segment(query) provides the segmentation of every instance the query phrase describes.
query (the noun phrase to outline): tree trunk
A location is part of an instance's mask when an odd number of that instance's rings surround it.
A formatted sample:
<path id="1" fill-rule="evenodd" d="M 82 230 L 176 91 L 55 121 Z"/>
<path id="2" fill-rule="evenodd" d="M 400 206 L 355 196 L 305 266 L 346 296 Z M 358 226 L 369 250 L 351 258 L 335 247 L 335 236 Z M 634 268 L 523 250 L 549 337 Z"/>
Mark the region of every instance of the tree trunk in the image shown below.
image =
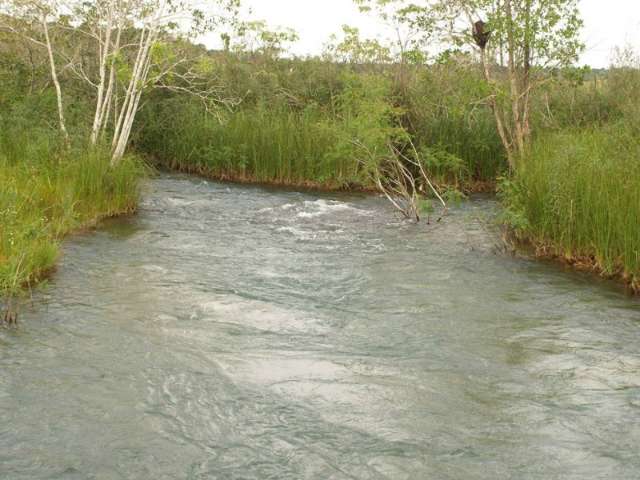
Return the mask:
<path id="1" fill-rule="evenodd" d="M 101 127 L 100 123 L 104 115 L 103 110 L 105 106 L 105 94 L 107 74 L 107 62 L 110 50 L 112 29 L 112 15 L 110 11 L 104 38 L 104 43 L 102 43 L 102 33 L 98 32 L 99 54 L 100 65 L 99 68 L 99 74 L 100 78 L 98 86 L 96 105 L 90 139 L 92 146 L 96 145 Z"/>
<path id="2" fill-rule="evenodd" d="M 111 50 L 112 59 L 109 68 L 109 77 L 105 94 L 101 102 L 99 101 L 96 107 L 97 121 L 94 125 L 95 130 L 92 133 L 92 144 L 95 145 L 99 137 L 104 133 L 108 123 L 111 109 L 111 105 L 115 94 L 116 82 L 115 74 L 116 74 L 115 56 L 119 51 L 122 28 L 118 27 L 115 44 Z"/>
<path id="3" fill-rule="evenodd" d="M 507 28 L 508 72 L 510 88 L 510 93 L 514 139 L 517 154 L 520 155 L 524 152 L 525 141 L 524 136 L 520 104 L 522 97 L 520 90 L 516 60 L 516 51 L 517 47 L 514 29 L 514 22 L 512 4 L 512 0 L 505 0 L 504 6 L 506 19 L 508 23 Z"/>
<path id="4" fill-rule="evenodd" d="M 489 100 L 489 105 L 494 115 L 496 123 L 497 130 L 506 153 L 509 168 L 512 172 L 515 168 L 515 162 L 512 142 L 509 137 L 501 111 L 497 103 L 496 94 L 494 93 Z M 481 60 L 485 79 L 490 86 L 493 83 L 485 49 L 481 49 Z"/>
<path id="5" fill-rule="evenodd" d="M 66 128 L 65 122 L 63 102 L 62 92 L 57 73 L 57 69 L 53 53 L 53 49 L 49 33 L 48 25 L 46 17 L 42 16 L 41 20 L 45 37 L 51 72 L 52 81 L 53 81 L 56 93 L 59 122 L 59 127 L 65 142 L 68 146 L 70 142 L 68 132 Z"/>
<path id="6" fill-rule="evenodd" d="M 157 30 L 152 27 L 145 38 L 143 32 L 135 65 L 133 74 L 127 91 L 114 137 L 113 142 L 113 150 L 111 162 L 113 166 L 117 165 L 124 155 L 129 139 L 132 127 L 139 105 L 140 100 L 149 71 L 151 64 L 151 48 L 157 36 Z"/>

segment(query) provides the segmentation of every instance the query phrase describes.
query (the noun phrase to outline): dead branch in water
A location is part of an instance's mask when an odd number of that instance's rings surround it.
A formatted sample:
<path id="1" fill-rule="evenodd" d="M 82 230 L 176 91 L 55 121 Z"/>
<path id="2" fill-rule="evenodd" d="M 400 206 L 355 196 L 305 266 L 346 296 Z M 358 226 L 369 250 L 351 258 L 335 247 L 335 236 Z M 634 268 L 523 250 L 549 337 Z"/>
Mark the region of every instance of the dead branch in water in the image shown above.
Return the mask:
<path id="1" fill-rule="evenodd" d="M 427 188 L 435 196 L 442 206 L 442 211 L 438 222 L 446 215 L 448 206 L 429 177 L 424 167 L 417 150 L 413 143 L 409 140 L 413 156 L 404 154 L 393 144 L 388 145 L 389 155 L 382 157 L 375 154 L 365 145 L 358 141 L 354 141 L 355 145 L 362 149 L 366 154 L 367 158 L 362 162 L 380 191 L 403 217 L 417 222 L 421 221 L 421 204 Z"/>
<path id="2" fill-rule="evenodd" d="M 13 298 L 9 297 L 5 306 L 4 310 L 0 310 L 0 326 L 4 324 L 10 326 L 17 325 L 18 319 L 18 315 L 16 310 L 14 309 L 12 299 Z"/>

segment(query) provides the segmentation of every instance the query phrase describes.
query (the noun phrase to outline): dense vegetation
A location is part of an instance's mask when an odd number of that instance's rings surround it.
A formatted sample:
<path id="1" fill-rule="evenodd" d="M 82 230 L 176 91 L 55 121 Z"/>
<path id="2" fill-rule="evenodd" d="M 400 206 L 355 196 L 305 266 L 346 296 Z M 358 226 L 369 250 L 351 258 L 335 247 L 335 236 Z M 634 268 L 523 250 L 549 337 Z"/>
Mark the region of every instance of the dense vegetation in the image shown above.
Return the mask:
<path id="1" fill-rule="evenodd" d="M 506 218 L 517 238 L 533 243 L 540 254 L 559 257 L 582 268 L 595 270 L 607 276 L 623 277 L 636 290 L 640 290 L 640 160 L 640 144 L 638 137 L 640 130 L 640 75 L 634 60 L 611 70 L 600 86 L 582 85 L 578 89 L 579 100 L 567 122 L 574 118 L 574 125 L 565 125 L 536 139 L 530 151 L 513 177 L 502 184 L 506 210 Z"/>
<path id="2" fill-rule="evenodd" d="M 285 48 L 296 36 L 288 31 L 271 31 L 261 22 L 246 23 L 226 39 L 223 51 L 211 51 L 172 31 L 174 22 L 137 29 L 126 23 L 134 13 L 143 25 L 153 8 L 126 12 L 124 24 L 114 22 L 116 3 L 99 3 L 111 15 L 109 23 L 87 4 L 75 13 L 83 20 L 80 28 L 72 27 L 67 16 L 20 9 L 1 16 L 0 39 L 0 295 L 13 294 L 30 285 L 54 265 L 61 236 L 104 217 L 135 210 L 144 157 L 157 165 L 223 179 L 338 189 L 374 189 L 385 164 L 393 157 L 408 159 L 408 171 L 424 167 L 439 193 L 459 197 L 474 190 L 498 188 L 505 205 L 504 220 L 516 240 L 533 243 L 541 254 L 558 256 L 607 274 L 623 277 L 637 289 L 640 285 L 640 200 L 639 133 L 640 127 L 640 79 L 637 60 L 629 52 L 608 71 L 594 72 L 572 66 L 580 47 L 574 38 L 579 27 L 574 0 L 535 0 L 549 14 L 539 26 L 517 11 L 510 21 L 501 10 L 486 13 L 494 28 L 489 38 L 476 23 L 472 35 L 459 36 L 438 54 L 427 55 L 424 42 L 435 37 L 435 23 L 423 22 L 424 10 L 400 9 L 385 18 L 423 30 L 401 50 L 360 36 L 357 30 L 345 28 L 342 37 L 333 38 L 320 58 L 287 57 Z M 403 1 L 358 0 L 368 12 L 381 12 Z M 530 49 L 539 49 L 557 66 L 533 69 Z M 460 2 L 444 2 L 436 12 L 446 18 Z M 515 37 L 526 43 L 507 48 Z M 100 38 L 99 49 L 87 39 Z M 216 2 L 229 8 L 236 2 Z M 535 27 L 545 34 L 530 35 Z"/>
<path id="3" fill-rule="evenodd" d="M 0 120 L 0 199 L 0 292 L 5 295 L 18 293 L 23 287 L 31 285 L 54 267 L 59 254 L 59 241 L 68 232 L 94 224 L 99 218 L 135 211 L 138 199 L 138 180 L 142 174 L 140 161 L 127 157 L 115 168 L 110 167 L 108 152 L 99 149 L 93 151 L 76 147 L 66 148 L 50 130 L 9 123 L 16 117 L 3 115 Z"/>
<path id="4" fill-rule="evenodd" d="M 365 163 L 365 149 L 386 155 L 389 143 L 402 142 L 403 135 L 410 135 L 422 153 L 427 167 L 440 183 L 471 189 L 491 183 L 505 168 L 504 155 L 489 112 L 483 108 L 472 109 L 471 104 L 478 96 L 482 87 L 477 67 L 449 62 L 428 68 L 404 67 L 402 85 L 397 81 L 398 67 L 342 64 L 320 59 L 298 60 L 270 60 L 266 76 L 263 57 L 226 55 L 221 57 L 218 74 L 222 84 L 230 86 L 226 94 L 231 98 L 243 98 L 242 102 L 232 113 L 220 112 L 217 116 L 209 115 L 200 104 L 175 95 L 157 94 L 142 112 L 142 127 L 136 140 L 138 148 L 166 166 L 208 174 L 218 178 L 335 188 L 373 188 Z"/>

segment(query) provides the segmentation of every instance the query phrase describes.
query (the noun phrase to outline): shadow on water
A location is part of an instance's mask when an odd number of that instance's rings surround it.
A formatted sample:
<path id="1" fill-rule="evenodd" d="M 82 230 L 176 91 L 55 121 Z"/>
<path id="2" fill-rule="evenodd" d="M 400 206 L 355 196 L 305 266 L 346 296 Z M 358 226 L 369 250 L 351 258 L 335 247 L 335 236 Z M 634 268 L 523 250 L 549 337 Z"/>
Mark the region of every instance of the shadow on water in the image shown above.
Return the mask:
<path id="1" fill-rule="evenodd" d="M 373 197 L 288 191 L 222 184 L 181 176 L 165 176 L 153 181 L 137 217 L 109 221 L 96 233 L 69 240 L 61 266 L 50 285 L 23 307 L 21 327 L 0 332 L 0 478 L 21 479 L 288 479 L 496 479 L 636 479 L 640 473 L 640 353 L 640 303 L 608 284 L 546 264 L 499 254 L 490 224 L 496 207 L 490 198 L 475 199 L 456 209 L 440 225 L 408 225 L 394 219 L 384 200 Z"/>

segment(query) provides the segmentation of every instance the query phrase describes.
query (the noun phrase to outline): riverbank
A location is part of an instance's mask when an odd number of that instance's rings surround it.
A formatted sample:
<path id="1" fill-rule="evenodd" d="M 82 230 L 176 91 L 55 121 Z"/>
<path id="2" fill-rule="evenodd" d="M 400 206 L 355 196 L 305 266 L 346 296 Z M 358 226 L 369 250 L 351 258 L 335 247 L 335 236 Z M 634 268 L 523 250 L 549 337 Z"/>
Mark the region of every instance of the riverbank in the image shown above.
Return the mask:
<path id="1" fill-rule="evenodd" d="M 324 183 L 313 180 L 297 180 L 293 181 L 289 180 L 267 179 L 259 178 L 252 175 L 217 171 L 200 164 L 189 164 L 178 160 L 164 161 L 153 160 L 149 162 L 156 168 L 162 171 L 174 172 L 198 176 L 210 180 L 225 183 L 244 185 L 251 185 L 288 190 L 324 192 L 341 192 L 368 193 L 372 194 L 377 191 L 373 185 L 355 184 L 340 184 Z"/>
<path id="2" fill-rule="evenodd" d="M 42 279 L 55 267 L 60 254 L 59 246 L 63 237 L 72 232 L 96 225 L 100 219 L 136 211 L 139 194 L 139 180 L 144 174 L 142 163 L 138 158 L 127 157 L 115 168 L 110 168 L 108 155 L 103 152 L 72 148 L 68 150 L 42 137 L 38 137 L 34 132 L 13 132 L 0 135 L 0 184 L 3 188 L 0 192 L 0 297 L 10 297 L 21 293 Z"/>
<path id="3" fill-rule="evenodd" d="M 512 179 L 502 184 L 502 195 L 505 207 L 504 217 L 515 241 L 533 245 L 537 256 L 557 259 L 578 269 L 591 271 L 605 277 L 621 280 L 636 293 L 640 293 L 640 165 L 640 145 L 637 140 L 637 131 L 632 122 L 620 122 L 603 127 L 557 133 L 535 142 L 530 155 L 522 164 Z"/>
<path id="4" fill-rule="evenodd" d="M 169 162 L 147 159 L 148 163 L 160 171 L 173 172 L 194 175 L 214 181 L 233 184 L 261 186 L 267 188 L 273 188 L 289 190 L 316 192 L 346 192 L 368 194 L 380 194 L 379 190 L 375 185 L 362 183 L 337 185 L 317 182 L 312 180 L 291 182 L 287 180 L 283 181 L 272 180 L 268 181 L 251 176 L 217 172 L 200 165 L 192 165 L 176 161 Z M 479 181 L 468 182 L 461 186 L 463 194 L 475 194 L 479 193 L 496 194 L 497 182 L 477 180 Z M 439 186 L 444 189 L 453 188 L 458 188 L 458 186 L 445 184 Z"/>
<path id="5" fill-rule="evenodd" d="M 510 179 L 501 181 L 500 190 L 504 206 L 503 218 L 514 243 L 530 245 L 536 257 L 553 258 L 576 268 L 623 281 L 633 292 L 640 293 L 640 261 L 638 250 L 640 243 L 640 188 L 640 165 L 628 160 L 640 158 L 640 151 L 633 124 L 616 123 L 599 129 L 591 128 L 546 135 L 534 143 L 530 156 Z M 135 211 L 138 199 L 138 181 L 144 174 L 141 159 L 128 156 L 115 170 L 109 167 L 108 153 L 98 151 L 92 152 L 76 148 L 67 151 L 51 138 L 42 135 L 35 129 L 31 131 L 11 131 L 0 135 L 0 181 L 4 188 L 0 194 L 0 296 L 16 295 L 43 279 L 56 266 L 61 238 L 71 232 L 93 226 L 101 219 Z M 252 184 L 282 188 L 327 191 L 375 192 L 374 186 L 363 181 L 364 177 L 355 182 L 317 177 L 306 178 L 305 170 L 294 176 L 257 175 L 250 169 L 241 170 L 208 163 L 204 154 L 193 157 L 154 160 L 158 166 L 221 181 Z M 492 187 L 491 183 L 478 181 L 475 189 L 470 182 L 461 187 L 468 191 L 481 191 Z M 277 159 L 272 161 L 276 172 L 280 167 Z"/>
<path id="6" fill-rule="evenodd" d="M 330 75 L 317 77 L 306 70 L 290 69 L 285 62 L 271 65 L 279 74 L 267 86 L 258 72 L 245 78 L 250 84 L 240 87 L 235 79 L 228 82 L 239 99 L 252 92 L 235 110 L 211 115 L 201 104 L 177 95 L 155 95 L 140 112 L 141 126 L 134 144 L 138 151 L 158 160 L 167 168 L 203 175 L 215 179 L 329 190 L 373 190 L 375 186 L 373 170 L 390 155 L 390 146 L 404 146 L 410 152 L 409 141 L 413 143 L 433 181 L 443 186 L 452 186 L 461 191 L 486 191 L 505 170 L 506 162 L 489 113 L 481 109 L 470 114 L 464 110 L 474 95 L 459 88 L 457 97 L 439 95 L 437 100 L 453 102 L 425 112 L 432 90 L 422 91 L 423 81 L 429 85 L 432 72 L 413 71 L 412 90 L 401 90 L 388 75 L 371 72 L 355 72 L 337 65 L 302 62 L 297 66 L 310 68 L 331 67 Z M 282 98 L 283 90 L 299 100 L 291 104 L 291 97 Z M 470 68 L 460 76 L 474 75 Z M 296 81 L 292 75 L 301 75 Z"/>

